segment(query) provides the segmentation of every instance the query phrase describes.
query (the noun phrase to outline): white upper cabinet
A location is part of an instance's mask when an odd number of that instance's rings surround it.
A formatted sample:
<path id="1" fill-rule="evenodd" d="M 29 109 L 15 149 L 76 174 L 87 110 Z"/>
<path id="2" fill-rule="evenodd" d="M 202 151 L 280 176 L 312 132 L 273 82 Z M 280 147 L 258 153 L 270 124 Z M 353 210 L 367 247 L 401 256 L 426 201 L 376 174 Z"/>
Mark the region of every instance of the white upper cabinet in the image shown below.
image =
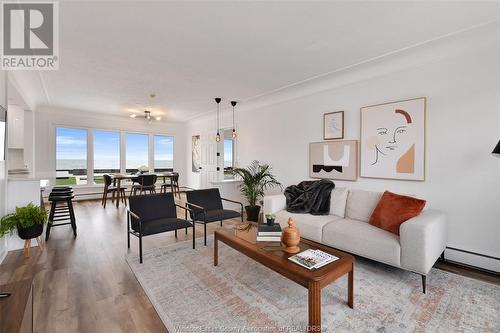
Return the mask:
<path id="1" fill-rule="evenodd" d="M 7 114 L 8 124 L 8 148 L 13 149 L 24 149 L 24 110 L 20 107 L 16 105 L 9 105 Z"/>

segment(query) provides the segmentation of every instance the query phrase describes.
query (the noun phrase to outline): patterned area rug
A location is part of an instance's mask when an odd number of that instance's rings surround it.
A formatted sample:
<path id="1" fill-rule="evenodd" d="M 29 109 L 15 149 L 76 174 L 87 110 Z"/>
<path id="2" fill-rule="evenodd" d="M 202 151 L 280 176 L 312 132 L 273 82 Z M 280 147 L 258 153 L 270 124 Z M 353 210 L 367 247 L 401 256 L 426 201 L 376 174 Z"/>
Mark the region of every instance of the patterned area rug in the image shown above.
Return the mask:
<path id="1" fill-rule="evenodd" d="M 167 247 L 154 249 L 144 253 L 144 264 L 139 264 L 137 256 L 129 255 L 127 261 L 170 333 L 179 332 L 303 332 L 307 323 L 307 290 L 221 243 L 219 247 L 219 266 L 214 268 L 212 242 L 206 247 L 200 246 L 195 250 L 191 250 L 191 240 Z M 355 287 L 354 310 L 347 307 L 347 275 L 322 290 L 322 325 L 325 332 L 500 332 L 500 286 L 471 279 L 433 268 L 427 279 L 427 294 L 421 293 L 421 279 L 419 275 L 367 260 L 357 258 L 355 266 Z"/>

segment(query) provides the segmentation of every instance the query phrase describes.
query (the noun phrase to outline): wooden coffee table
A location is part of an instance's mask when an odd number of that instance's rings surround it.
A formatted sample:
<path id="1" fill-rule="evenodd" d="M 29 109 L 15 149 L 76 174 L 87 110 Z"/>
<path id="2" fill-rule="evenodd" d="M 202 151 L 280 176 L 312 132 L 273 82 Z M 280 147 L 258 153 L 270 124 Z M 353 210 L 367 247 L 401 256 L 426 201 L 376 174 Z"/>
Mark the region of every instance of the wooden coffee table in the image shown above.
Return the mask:
<path id="1" fill-rule="evenodd" d="M 321 332 L 321 289 L 345 274 L 348 274 L 348 305 L 353 309 L 353 299 L 354 257 L 348 254 L 309 240 L 301 239 L 299 246 L 302 251 L 309 249 L 318 249 L 332 254 L 340 258 L 334 262 L 315 270 L 311 271 L 292 262 L 287 258 L 292 255 L 281 251 L 281 247 L 279 243 L 275 242 L 256 242 L 257 227 L 253 224 L 246 230 L 242 230 L 241 226 L 230 229 L 224 229 L 220 228 L 215 231 L 214 251 L 214 266 L 218 266 L 218 242 L 221 241 L 239 252 L 282 275 L 308 289 L 308 331 Z"/>

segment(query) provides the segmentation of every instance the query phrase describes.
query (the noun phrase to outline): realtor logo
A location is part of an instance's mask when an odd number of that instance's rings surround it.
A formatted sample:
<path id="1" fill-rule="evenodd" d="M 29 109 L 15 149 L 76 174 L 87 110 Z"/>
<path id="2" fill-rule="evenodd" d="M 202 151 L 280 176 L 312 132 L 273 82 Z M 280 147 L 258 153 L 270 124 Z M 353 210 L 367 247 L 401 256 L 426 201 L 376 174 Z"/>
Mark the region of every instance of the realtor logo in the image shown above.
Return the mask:
<path id="1" fill-rule="evenodd" d="M 21 3 L 8 1 L 1 4 L 2 31 L 1 56 L 1 69 L 6 70 L 53 70 L 58 69 L 59 60 L 58 55 L 59 50 L 58 46 L 59 42 L 58 37 L 58 2 L 35 2 L 31 3 L 25 2 Z"/>

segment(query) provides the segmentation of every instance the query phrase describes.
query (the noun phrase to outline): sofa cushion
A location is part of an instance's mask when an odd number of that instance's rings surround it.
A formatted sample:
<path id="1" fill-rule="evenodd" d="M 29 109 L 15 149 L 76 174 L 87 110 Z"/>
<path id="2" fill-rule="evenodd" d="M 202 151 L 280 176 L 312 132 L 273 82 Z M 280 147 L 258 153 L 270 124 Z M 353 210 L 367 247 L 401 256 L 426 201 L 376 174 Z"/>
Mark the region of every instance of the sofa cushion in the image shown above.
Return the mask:
<path id="1" fill-rule="evenodd" d="M 341 218 L 336 216 L 330 215 L 315 215 L 307 214 L 291 213 L 283 210 L 276 213 L 276 220 L 281 226 L 283 228 L 288 226 L 288 218 L 291 217 L 294 221 L 294 225 L 299 229 L 301 237 L 318 242 L 321 242 L 322 238 L 322 231 L 324 226 L 329 223 L 336 220 Z"/>
<path id="2" fill-rule="evenodd" d="M 400 246 L 399 237 L 389 232 L 373 226 L 367 223 L 361 221 L 349 219 L 339 219 L 331 223 L 326 224 L 323 229 L 323 234 L 322 243 L 332 247 L 372 259 L 395 266 L 400 266 L 400 254 L 401 250 Z"/>
<path id="3" fill-rule="evenodd" d="M 365 222 L 369 221 L 372 214 L 382 195 L 383 194 L 379 192 L 375 192 L 360 190 L 350 190 L 348 195 L 346 207 L 346 212 L 345 217 Z"/>
<path id="4" fill-rule="evenodd" d="M 375 209 L 369 221 L 369 224 L 390 232 L 399 236 L 400 225 L 404 222 L 414 217 L 419 215 L 422 211 L 427 201 L 411 197 L 397 194 L 387 191 L 385 191 Z"/>
<path id="5" fill-rule="evenodd" d="M 331 215 L 336 215 L 343 218 L 345 217 L 346 204 L 347 200 L 348 192 L 347 188 L 339 187 L 337 187 L 333 189 L 331 193 L 330 212 Z"/>

